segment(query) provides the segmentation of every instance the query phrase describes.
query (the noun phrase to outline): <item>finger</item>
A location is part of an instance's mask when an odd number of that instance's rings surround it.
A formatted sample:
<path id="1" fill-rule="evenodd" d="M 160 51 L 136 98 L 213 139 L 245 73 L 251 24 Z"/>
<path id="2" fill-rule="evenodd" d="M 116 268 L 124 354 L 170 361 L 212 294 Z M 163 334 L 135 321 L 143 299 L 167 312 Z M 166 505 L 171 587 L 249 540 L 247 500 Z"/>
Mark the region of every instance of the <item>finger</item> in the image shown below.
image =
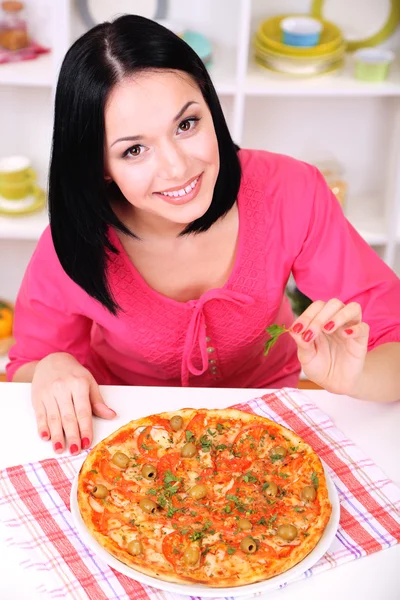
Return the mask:
<path id="1" fill-rule="evenodd" d="M 366 340 L 369 338 L 370 328 L 368 324 L 364 322 L 362 322 L 349 327 L 347 326 L 341 329 L 340 333 L 347 339 L 351 339 L 360 343 L 361 344 L 365 344 Z"/>
<path id="2" fill-rule="evenodd" d="M 42 440 L 49 440 L 50 438 L 49 428 L 47 422 L 46 410 L 44 405 L 40 398 L 36 397 L 32 393 L 32 405 L 35 415 L 38 433 Z"/>
<path id="3" fill-rule="evenodd" d="M 71 454 L 79 454 L 81 446 L 79 430 L 77 419 L 75 412 L 74 405 L 72 400 L 71 385 L 63 381 L 53 383 L 52 389 L 57 402 L 66 439 L 66 444 Z"/>
<path id="4" fill-rule="evenodd" d="M 76 377 L 73 382 L 72 389 L 72 397 L 80 434 L 82 449 L 87 449 L 90 445 L 93 437 L 92 422 L 92 409 L 90 401 L 90 385 L 88 379 L 85 377 Z"/>
<path id="5" fill-rule="evenodd" d="M 297 337 L 291 336 L 297 341 L 298 336 L 303 335 L 307 330 L 311 322 L 323 309 L 326 303 L 318 300 L 312 303 L 300 316 L 293 324 L 291 328 L 291 332 Z"/>
<path id="6" fill-rule="evenodd" d="M 308 364 L 315 356 L 317 352 L 317 348 L 315 342 L 316 341 L 307 342 L 304 340 L 302 335 L 295 334 L 289 330 L 289 333 L 296 343 L 297 345 L 297 355 L 299 360 L 302 365 Z"/>
<path id="7" fill-rule="evenodd" d="M 90 398 L 93 414 L 101 418 L 107 419 L 111 419 L 116 416 L 116 412 L 105 404 L 104 400 L 101 395 L 99 387 L 97 383 L 93 378 L 90 384 Z"/>
<path id="8" fill-rule="evenodd" d="M 59 410 L 58 405 L 55 398 L 52 394 L 47 394 L 43 401 L 46 412 L 46 418 L 49 429 L 54 451 L 58 453 L 62 453 L 64 449 L 64 437 L 60 413 Z"/>
<path id="9" fill-rule="evenodd" d="M 323 333 L 331 334 L 341 328 L 358 324 L 362 322 L 362 308 L 357 302 L 351 302 L 345 306 L 335 314 L 330 317 L 327 317 L 325 322 L 322 327 Z"/>

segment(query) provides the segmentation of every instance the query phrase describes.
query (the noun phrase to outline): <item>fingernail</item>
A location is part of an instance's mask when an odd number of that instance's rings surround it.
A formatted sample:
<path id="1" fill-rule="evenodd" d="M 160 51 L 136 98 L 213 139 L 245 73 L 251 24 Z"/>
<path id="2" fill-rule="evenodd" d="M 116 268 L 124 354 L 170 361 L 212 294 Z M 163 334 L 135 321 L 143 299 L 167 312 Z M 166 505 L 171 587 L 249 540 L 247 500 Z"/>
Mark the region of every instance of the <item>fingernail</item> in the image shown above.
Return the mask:
<path id="1" fill-rule="evenodd" d="M 354 333 L 355 332 L 351 329 L 347 329 L 343 331 L 348 335 L 350 335 Z"/>
<path id="2" fill-rule="evenodd" d="M 56 442 L 54 446 L 54 449 L 57 451 L 62 449 L 62 444 L 60 442 Z"/>
<path id="3" fill-rule="evenodd" d="M 77 453 L 79 450 L 78 446 L 76 444 L 72 444 L 70 448 L 70 453 L 73 454 Z"/>
<path id="4" fill-rule="evenodd" d="M 297 323 L 292 329 L 294 333 L 298 334 L 299 333 L 303 330 L 303 325 L 301 323 Z"/>
<path id="5" fill-rule="evenodd" d="M 83 449 L 87 449 L 90 445 L 90 441 L 89 438 L 85 437 L 86 438 L 82 438 L 81 443 L 81 445 Z"/>
<path id="6" fill-rule="evenodd" d="M 48 432 L 44 431 L 41 434 L 41 438 L 43 439 L 47 439 L 49 436 Z"/>
<path id="7" fill-rule="evenodd" d="M 305 342 L 310 342 L 313 337 L 314 334 L 313 333 L 311 330 L 307 330 L 302 336 Z"/>
<path id="8" fill-rule="evenodd" d="M 334 328 L 335 324 L 333 321 L 329 321 L 329 322 L 325 324 L 324 329 L 328 331 L 330 331 Z"/>

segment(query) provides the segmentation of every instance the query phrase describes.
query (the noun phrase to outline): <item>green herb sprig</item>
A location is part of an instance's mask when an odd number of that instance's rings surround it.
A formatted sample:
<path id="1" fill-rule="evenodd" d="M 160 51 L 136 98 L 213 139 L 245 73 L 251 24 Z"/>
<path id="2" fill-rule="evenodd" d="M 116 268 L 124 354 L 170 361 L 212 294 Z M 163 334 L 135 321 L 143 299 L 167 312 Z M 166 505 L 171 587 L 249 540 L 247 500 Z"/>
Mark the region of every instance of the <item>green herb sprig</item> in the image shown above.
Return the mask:
<path id="1" fill-rule="evenodd" d="M 265 343 L 264 352 L 264 356 L 267 356 L 270 350 L 275 344 L 280 336 L 285 333 L 289 331 L 283 324 L 282 326 L 274 324 L 266 328 L 267 333 L 270 335 L 270 339 Z"/>

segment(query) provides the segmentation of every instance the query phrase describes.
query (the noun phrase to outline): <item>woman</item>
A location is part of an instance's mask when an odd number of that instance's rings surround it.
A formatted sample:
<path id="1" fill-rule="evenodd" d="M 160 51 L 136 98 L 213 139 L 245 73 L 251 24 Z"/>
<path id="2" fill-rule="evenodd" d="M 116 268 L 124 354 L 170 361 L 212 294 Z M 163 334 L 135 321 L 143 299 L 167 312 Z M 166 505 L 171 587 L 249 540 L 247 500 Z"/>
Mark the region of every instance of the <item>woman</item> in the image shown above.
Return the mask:
<path id="1" fill-rule="evenodd" d="M 178 37 L 156 23 L 136 16 L 126 16 L 91 29 L 70 48 L 62 66 L 57 89 L 49 196 L 51 228 L 44 232 L 24 277 L 16 305 L 15 324 L 16 343 L 11 351 L 7 377 L 14 381 L 32 381 L 33 401 L 40 436 L 52 440 L 56 452 L 62 452 L 66 443 L 72 455 L 89 446 L 92 439 L 92 414 L 111 419 L 114 414 L 101 399 L 98 384 L 249 387 L 296 386 L 301 366 L 309 378 L 330 391 L 376 401 L 393 401 L 400 397 L 400 287 L 399 280 L 349 225 L 319 172 L 307 164 L 267 152 L 238 149 L 231 140 L 215 91 L 201 59 Z M 291 270 L 300 289 L 315 301 L 295 322 L 284 292 Z M 267 357 L 263 357 L 267 325 L 284 323 L 291 335 L 282 335 Z"/>

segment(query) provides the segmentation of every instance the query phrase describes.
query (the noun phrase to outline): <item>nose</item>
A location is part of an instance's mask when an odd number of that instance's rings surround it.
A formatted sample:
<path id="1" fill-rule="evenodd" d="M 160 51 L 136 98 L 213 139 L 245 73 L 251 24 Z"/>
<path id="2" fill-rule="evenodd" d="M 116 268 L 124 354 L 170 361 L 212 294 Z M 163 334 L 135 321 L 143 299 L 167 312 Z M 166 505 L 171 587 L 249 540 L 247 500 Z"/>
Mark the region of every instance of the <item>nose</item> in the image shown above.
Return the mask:
<path id="1" fill-rule="evenodd" d="M 160 179 L 174 181 L 181 180 L 187 172 L 186 156 L 183 150 L 179 147 L 179 143 L 172 141 L 168 141 L 162 145 L 159 150 L 158 165 L 158 175 Z"/>

